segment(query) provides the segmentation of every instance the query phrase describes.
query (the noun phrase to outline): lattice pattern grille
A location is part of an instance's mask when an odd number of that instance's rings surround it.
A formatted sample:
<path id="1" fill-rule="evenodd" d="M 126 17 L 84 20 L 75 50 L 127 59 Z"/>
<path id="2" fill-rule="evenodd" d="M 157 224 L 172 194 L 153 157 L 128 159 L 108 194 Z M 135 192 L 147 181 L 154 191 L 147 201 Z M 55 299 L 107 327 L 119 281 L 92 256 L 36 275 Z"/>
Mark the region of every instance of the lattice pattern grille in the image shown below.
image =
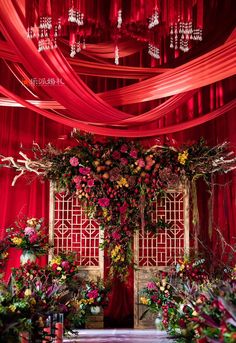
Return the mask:
<path id="1" fill-rule="evenodd" d="M 54 251 L 55 255 L 59 251 L 72 251 L 76 252 L 79 263 L 81 266 L 92 267 L 99 267 L 99 232 L 100 232 L 98 223 L 94 220 L 89 218 L 88 217 L 84 208 L 82 208 L 78 198 L 71 195 L 66 195 L 62 193 L 56 193 L 54 203 Z"/>
<path id="2" fill-rule="evenodd" d="M 156 222 L 160 219 L 162 219 L 169 224 L 169 228 L 159 229 L 157 236 L 150 232 L 139 232 L 138 237 L 138 267 L 153 267 L 158 266 L 160 267 L 169 266 L 184 254 L 184 195 L 182 191 L 169 191 L 159 200 L 153 203 L 152 221 Z"/>

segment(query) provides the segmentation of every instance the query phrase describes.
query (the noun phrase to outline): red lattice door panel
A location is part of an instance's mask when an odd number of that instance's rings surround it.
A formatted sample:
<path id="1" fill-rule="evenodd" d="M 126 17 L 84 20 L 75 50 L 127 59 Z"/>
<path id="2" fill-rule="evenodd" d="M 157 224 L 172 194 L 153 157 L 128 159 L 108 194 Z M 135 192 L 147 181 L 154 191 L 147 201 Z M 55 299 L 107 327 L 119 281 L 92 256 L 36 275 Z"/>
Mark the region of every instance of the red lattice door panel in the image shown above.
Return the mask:
<path id="1" fill-rule="evenodd" d="M 158 219 L 162 219 L 168 224 L 168 228 L 159 229 L 157 235 L 150 232 L 142 232 L 141 230 L 136 234 L 134 247 L 135 259 L 137 269 L 135 272 L 135 307 L 134 311 L 135 315 L 135 327 L 148 327 L 154 322 L 152 317 L 145 317 L 141 322 L 139 319 L 145 309 L 142 305 L 137 305 L 139 302 L 139 298 L 138 294 L 140 289 L 151 279 L 155 271 L 166 269 L 175 262 L 187 252 L 189 245 L 189 219 L 188 202 L 189 202 L 187 190 L 184 188 L 180 188 L 175 190 L 170 190 L 161 198 L 156 202 L 153 203 L 153 210 L 151 216 L 153 222 L 158 222 Z"/>
<path id="2" fill-rule="evenodd" d="M 95 278 L 98 276 L 102 277 L 103 273 L 103 252 L 98 248 L 101 241 L 101 231 L 99 228 L 99 224 L 93 219 L 87 216 L 86 209 L 82 207 L 78 198 L 72 195 L 63 193 L 55 193 L 52 186 L 51 188 L 50 205 L 50 238 L 54 246 L 54 254 L 56 254 L 60 251 L 72 251 L 76 253 L 77 259 L 82 270 L 91 277 Z"/>

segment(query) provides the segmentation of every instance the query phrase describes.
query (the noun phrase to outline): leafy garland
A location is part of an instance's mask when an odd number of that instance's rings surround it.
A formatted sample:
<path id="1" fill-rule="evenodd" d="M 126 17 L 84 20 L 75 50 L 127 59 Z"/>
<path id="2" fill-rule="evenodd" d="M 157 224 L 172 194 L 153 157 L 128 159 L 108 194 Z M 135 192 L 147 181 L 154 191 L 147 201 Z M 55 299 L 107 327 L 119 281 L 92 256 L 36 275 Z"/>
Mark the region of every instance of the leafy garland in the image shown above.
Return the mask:
<path id="1" fill-rule="evenodd" d="M 162 228 L 167 226 L 165 222 L 152 223 L 150 213 L 152 209 L 152 203 L 169 188 L 173 188 L 181 182 L 203 177 L 206 181 L 210 181 L 210 175 L 217 172 L 223 173 L 235 168 L 236 160 L 228 150 L 228 142 L 211 148 L 206 145 L 203 139 L 193 145 L 177 148 L 170 146 L 154 146 L 147 150 L 137 142 L 123 139 L 115 140 L 108 139 L 103 142 L 97 142 L 92 135 L 75 132 L 74 137 L 77 142 L 77 146 L 60 151 L 48 144 L 44 150 L 35 144 L 33 148 L 35 158 L 31 161 L 25 154 L 19 153 L 26 159 L 24 164 L 21 159 L 21 165 L 10 157 L 1 159 L 8 162 L 8 166 L 13 167 L 19 171 L 21 175 L 28 171 L 34 172 L 54 182 L 55 187 L 59 191 L 65 190 L 76 195 L 86 207 L 91 215 L 99 221 L 101 228 L 106 230 L 102 248 L 107 248 L 111 263 L 110 274 L 123 280 L 127 274 L 128 266 L 133 265 L 132 243 L 133 233 L 140 228 L 155 231 L 160 227 Z"/>

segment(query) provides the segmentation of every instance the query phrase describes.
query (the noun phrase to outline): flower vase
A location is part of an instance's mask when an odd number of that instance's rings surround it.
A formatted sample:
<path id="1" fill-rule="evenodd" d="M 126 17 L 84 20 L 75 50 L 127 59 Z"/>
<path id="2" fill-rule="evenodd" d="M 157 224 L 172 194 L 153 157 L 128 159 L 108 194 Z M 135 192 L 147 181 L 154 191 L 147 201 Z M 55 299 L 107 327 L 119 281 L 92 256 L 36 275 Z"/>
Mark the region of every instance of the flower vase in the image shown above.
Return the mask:
<path id="1" fill-rule="evenodd" d="M 100 306 L 91 306 L 90 310 L 91 314 L 96 315 L 98 315 L 101 311 L 101 310 Z"/>
<path id="2" fill-rule="evenodd" d="M 27 250 L 23 250 L 23 251 L 20 257 L 20 261 L 21 265 L 23 265 L 27 263 L 27 262 L 34 263 L 36 260 L 36 255 L 31 251 Z"/>
<path id="3" fill-rule="evenodd" d="M 162 316 L 159 314 L 157 314 L 157 316 L 154 323 L 155 323 L 156 330 L 163 330 L 162 320 Z"/>

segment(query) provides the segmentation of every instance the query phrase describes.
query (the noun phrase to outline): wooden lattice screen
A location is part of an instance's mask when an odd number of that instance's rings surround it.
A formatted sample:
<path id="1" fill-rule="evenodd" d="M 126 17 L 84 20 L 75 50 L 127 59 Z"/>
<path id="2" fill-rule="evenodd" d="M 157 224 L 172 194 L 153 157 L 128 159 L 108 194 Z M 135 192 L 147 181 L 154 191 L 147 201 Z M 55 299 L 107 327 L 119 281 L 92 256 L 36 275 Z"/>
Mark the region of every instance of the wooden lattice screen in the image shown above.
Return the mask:
<path id="1" fill-rule="evenodd" d="M 140 230 L 134 237 L 134 255 L 136 266 L 134 281 L 134 319 L 135 327 L 151 327 L 154 319 L 150 316 L 146 316 L 141 322 L 139 319 L 145 309 L 142 305 L 139 305 L 139 291 L 152 277 L 156 270 L 161 269 L 166 269 L 174 263 L 188 251 L 189 243 L 189 201 L 187 188 L 182 186 L 177 189 L 170 190 L 156 202 L 153 203 L 152 219 L 155 223 L 160 218 L 170 225 L 168 228 L 160 229 L 157 235 L 152 233 Z M 50 238 L 54 245 L 54 254 L 60 250 L 76 252 L 78 260 L 85 277 L 93 278 L 102 277 L 103 273 L 104 260 L 103 253 L 99 248 L 102 237 L 102 231 L 96 221 L 88 217 L 85 209 L 81 207 L 79 199 L 72 195 L 61 193 L 55 193 L 51 184 L 50 199 Z"/>
<path id="2" fill-rule="evenodd" d="M 102 232 L 99 228 L 99 224 L 93 219 L 89 218 L 85 210 L 81 205 L 78 198 L 72 195 L 63 193 L 57 193 L 53 191 L 53 186 L 51 186 L 50 197 L 50 239 L 54 246 L 54 254 L 56 254 L 60 251 L 72 251 L 76 253 L 79 264 L 85 272 L 90 277 L 94 278 L 103 276 L 103 252 L 98 248 L 102 238 Z"/>
<path id="3" fill-rule="evenodd" d="M 177 189 L 170 190 L 163 195 L 158 201 L 153 203 L 152 221 L 157 223 L 158 219 L 162 219 L 169 224 L 169 227 L 164 229 L 159 229 L 158 234 L 154 234 L 150 232 L 145 232 L 139 231 L 135 237 L 134 252 L 137 269 L 135 270 L 134 285 L 134 317 L 135 327 L 151 327 L 154 322 L 153 317 L 150 313 L 142 320 L 139 319 L 146 308 L 139 304 L 139 292 L 153 276 L 157 270 L 163 270 L 167 269 L 188 251 L 189 243 L 189 200 L 187 188 L 182 186 Z"/>

